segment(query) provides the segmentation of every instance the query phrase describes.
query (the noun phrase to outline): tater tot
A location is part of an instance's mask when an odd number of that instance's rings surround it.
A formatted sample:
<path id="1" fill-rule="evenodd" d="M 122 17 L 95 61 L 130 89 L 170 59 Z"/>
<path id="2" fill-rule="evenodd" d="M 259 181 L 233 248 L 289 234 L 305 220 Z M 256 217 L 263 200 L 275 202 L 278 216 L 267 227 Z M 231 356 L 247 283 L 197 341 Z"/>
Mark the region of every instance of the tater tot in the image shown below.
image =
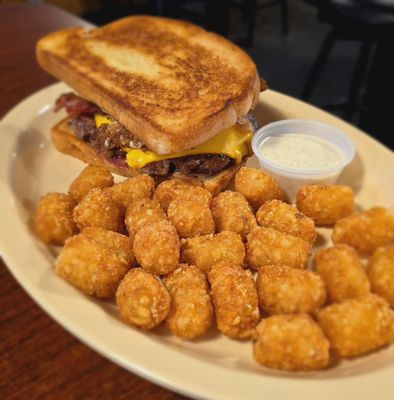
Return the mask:
<path id="1" fill-rule="evenodd" d="M 270 227 L 282 232 L 295 236 L 307 241 L 312 245 L 315 241 L 317 236 L 314 222 L 311 218 L 307 217 L 300 212 L 293 206 L 278 200 L 272 200 L 263 204 L 256 213 L 256 218 L 259 225 L 265 227 Z"/>
<path id="2" fill-rule="evenodd" d="M 37 234 L 42 241 L 47 244 L 59 245 L 63 245 L 66 240 L 78 232 L 78 229 L 73 219 L 73 210 L 76 203 L 72 199 L 70 195 L 61 193 L 56 193 L 48 193 L 42 196 L 36 206 L 34 218 L 34 227 Z"/>
<path id="3" fill-rule="evenodd" d="M 100 298 L 108 298 L 114 295 L 120 281 L 130 268 L 134 260 L 131 242 L 128 237 L 118 233 L 94 227 L 85 229 L 79 234 L 67 240 L 65 245 L 55 263 L 55 270 L 57 274 L 74 286 L 81 290 L 85 293 Z"/>
<path id="4" fill-rule="evenodd" d="M 329 351 L 330 345 L 319 326 L 312 318 L 305 314 L 297 315 L 276 315 L 263 319 L 257 326 L 254 338 L 254 344 L 253 351 L 255 360 L 260 364 L 269 368 L 281 370 L 296 371 L 322 369 L 329 364 L 330 357 Z"/>
<path id="5" fill-rule="evenodd" d="M 297 209 L 305 215 L 313 219 L 316 225 L 332 225 L 338 220 L 352 214 L 354 207 L 354 193 L 350 187 L 341 185 L 306 185 L 297 192 L 296 199 L 296 203 Z"/>
<path id="6" fill-rule="evenodd" d="M 160 220 L 143 226 L 136 233 L 133 245 L 134 254 L 140 266 L 150 272 L 157 275 L 164 275 L 174 270 L 179 265 L 180 247 L 179 237 L 176 230 L 172 224 L 166 220 Z"/>
<path id="7" fill-rule="evenodd" d="M 138 327 L 142 329 L 149 330 L 160 324 L 166 317 L 169 311 L 171 301 L 169 293 L 159 278 L 140 268 L 135 268 L 128 272 L 120 283 L 116 293 L 116 302 L 118 310 L 123 321 L 130 325 Z"/>
<path id="8" fill-rule="evenodd" d="M 142 174 L 127 179 L 121 182 L 117 183 L 108 190 L 112 197 L 115 202 L 119 205 L 124 212 L 127 208 L 133 201 L 145 198 L 151 198 L 153 194 L 155 188 L 155 184 L 153 178 L 148 175 Z"/>
<path id="9" fill-rule="evenodd" d="M 324 284 L 320 276 L 310 271 L 279 265 L 267 265 L 259 268 L 256 283 L 258 294 L 260 308 L 265 311 L 271 314 L 284 314 L 311 313 L 315 311 L 325 303 L 326 295 Z"/>
<path id="10" fill-rule="evenodd" d="M 210 327 L 213 317 L 213 308 L 209 292 L 207 279 L 204 273 L 198 268 L 194 266 L 185 264 L 180 264 L 178 268 L 165 277 L 164 283 L 171 297 L 171 307 L 166 319 L 166 323 L 173 334 L 183 339 L 192 339 L 204 335 Z"/>
<path id="11" fill-rule="evenodd" d="M 394 308 L 394 245 L 378 248 L 369 260 L 367 272 L 370 280 L 373 291 L 382 297 Z"/>
<path id="12" fill-rule="evenodd" d="M 149 223 L 158 221 L 162 220 L 166 220 L 166 216 L 159 203 L 156 199 L 144 198 L 135 201 L 127 208 L 125 218 L 125 222 L 128 233 L 131 240 L 134 241 L 135 236 L 137 231 L 143 226 Z"/>
<path id="13" fill-rule="evenodd" d="M 319 323 L 330 342 L 333 349 L 339 355 L 343 357 L 350 357 L 357 356 L 378 348 L 393 341 L 394 339 L 394 313 L 389 307 L 388 303 L 384 299 L 370 293 L 369 295 L 334 304 L 320 310 L 317 315 Z"/>
<path id="14" fill-rule="evenodd" d="M 316 271 L 321 277 L 325 284 L 328 296 L 329 302 L 340 302 L 344 300 L 366 295 L 370 292 L 370 284 L 365 270 L 355 250 L 349 246 L 345 245 L 336 245 L 336 246 L 320 250 L 316 254 L 314 260 L 314 267 Z"/>
<path id="15" fill-rule="evenodd" d="M 181 199 L 172 201 L 169 206 L 167 212 L 168 218 L 177 230 L 180 237 L 183 238 L 187 238 L 215 233 L 215 225 L 210 208 L 207 204 L 188 200 Z"/>
<path id="16" fill-rule="evenodd" d="M 85 196 L 82 199 L 74 209 L 73 212 L 73 217 L 75 222 L 80 229 L 88 227 L 100 227 L 104 229 L 123 233 L 124 227 L 121 210 L 106 190 L 99 188 L 94 188 Z"/>
<path id="17" fill-rule="evenodd" d="M 84 168 L 77 178 L 74 179 L 69 188 L 69 193 L 74 200 L 79 201 L 93 188 L 104 188 L 113 186 L 114 182 L 114 178 L 108 169 L 102 166 L 90 165 Z"/>
<path id="18" fill-rule="evenodd" d="M 230 191 L 226 191 L 218 194 L 212 201 L 212 213 L 215 223 L 217 232 L 226 231 L 233 231 L 239 234 L 245 240 L 250 231 L 257 226 L 256 220 L 251 208 L 245 197 L 241 193 Z"/>
<path id="19" fill-rule="evenodd" d="M 200 202 L 208 205 L 209 206 L 211 205 L 212 197 L 211 193 L 207 190 L 202 187 L 187 183 L 183 181 L 175 179 L 164 181 L 158 185 L 154 194 L 154 198 L 158 200 L 165 211 L 167 211 L 169 205 L 172 201 L 182 199 L 187 200 L 191 200 L 195 202 Z"/>
<path id="20" fill-rule="evenodd" d="M 299 238 L 276 230 L 271 228 L 261 227 L 257 227 L 247 236 L 246 253 L 246 261 L 250 267 L 257 269 L 263 265 L 277 264 L 286 265 L 295 268 L 306 268 L 310 252 L 310 246 L 308 242 Z"/>
<path id="21" fill-rule="evenodd" d="M 394 215 L 388 209 L 381 207 L 374 207 L 365 211 L 337 221 L 334 227 L 332 235 L 332 239 L 335 244 L 340 243 L 347 244 L 353 247 L 362 254 L 372 254 L 378 247 L 388 245 L 394 242 Z"/>
<path id="22" fill-rule="evenodd" d="M 232 265 L 226 262 L 220 262 L 212 267 L 208 275 L 208 278 L 211 285 L 211 293 L 215 311 L 218 330 L 228 337 L 232 338 L 243 339 L 252 337 L 255 328 L 260 318 L 257 293 L 254 280 L 250 270 L 245 270 L 238 266 Z"/>
<path id="23" fill-rule="evenodd" d="M 263 204 L 267 201 L 274 199 L 285 200 L 285 193 L 272 177 L 259 169 L 246 167 L 242 167 L 235 176 L 235 190 L 243 194 L 251 205 L 255 211 Z"/>
<path id="24" fill-rule="evenodd" d="M 243 242 L 241 238 L 237 233 L 230 231 L 224 231 L 218 234 L 201 236 L 187 239 L 182 241 L 181 248 L 181 258 L 182 262 L 188 263 L 196 266 L 207 274 L 213 265 L 221 261 L 225 261 L 233 265 L 242 266 L 245 258 L 245 250 Z"/>

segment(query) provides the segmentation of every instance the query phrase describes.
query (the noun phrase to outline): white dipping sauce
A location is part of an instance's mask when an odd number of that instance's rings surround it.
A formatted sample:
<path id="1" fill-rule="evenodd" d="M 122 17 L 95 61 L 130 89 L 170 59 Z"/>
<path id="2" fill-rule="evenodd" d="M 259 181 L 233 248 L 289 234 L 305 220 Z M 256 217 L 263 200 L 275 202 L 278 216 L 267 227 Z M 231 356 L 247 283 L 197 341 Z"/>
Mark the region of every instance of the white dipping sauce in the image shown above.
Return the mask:
<path id="1" fill-rule="evenodd" d="M 340 164 L 344 156 L 342 152 L 334 145 L 325 140 L 318 137 L 299 133 L 287 133 L 273 136 L 266 138 L 261 144 L 259 149 L 262 155 L 267 159 L 278 166 L 303 170 L 308 170 L 323 169 L 336 166 Z"/>

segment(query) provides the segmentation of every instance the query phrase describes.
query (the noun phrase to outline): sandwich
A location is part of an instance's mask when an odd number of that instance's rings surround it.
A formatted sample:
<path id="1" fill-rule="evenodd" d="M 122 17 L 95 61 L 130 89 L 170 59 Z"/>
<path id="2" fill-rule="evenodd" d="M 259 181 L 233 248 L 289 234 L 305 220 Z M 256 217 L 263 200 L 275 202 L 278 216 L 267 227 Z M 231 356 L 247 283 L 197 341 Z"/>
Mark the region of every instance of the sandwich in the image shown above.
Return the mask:
<path id="1" fill-rule="evenodd" d="M 186 22 L 151 16 L 131 16 L 94 29 L 72 28 L 49 34 L 38 41 L 36 51 L 37 59 L 42 68 L 69 86 L 73 91 L 61 95 L 55 102 L 55 110 L 64 109 L 68 115 L 51 129 L 51 138 L 57 150 L 91 164 L 104 165 L 114 173 L 128 177 L 141 173 L 149 174 L 159 181 L 176 177 L 194 182 L 205 187 L 213 193 L 223 190 L 238 170 L 252 154 L 250 144 L 256 126 L 249 111 L 258 103 L 260 91 L 266 88 L 265 82 L 260 79 L 255 65 L 248 55 L 235 45 L 218 35 Z"/>

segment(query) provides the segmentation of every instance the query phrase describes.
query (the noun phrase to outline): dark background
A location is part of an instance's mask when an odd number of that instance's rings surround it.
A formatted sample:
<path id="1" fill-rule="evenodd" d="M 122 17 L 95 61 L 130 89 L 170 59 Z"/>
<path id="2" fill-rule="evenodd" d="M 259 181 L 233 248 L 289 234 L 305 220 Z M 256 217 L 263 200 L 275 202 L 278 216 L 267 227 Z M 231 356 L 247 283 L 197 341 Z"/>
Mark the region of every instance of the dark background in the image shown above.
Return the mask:
<path id="1" fill-rule="evenodd" d="M 351 83 L 356 68 L 360 50 L 363 42 L 375 39 L 374 30 L 383 18 L 386 31 L 381 35 L 388 40 L 388 53 L 379 58 L 379 66 L 374 66 L 378 47 L 374 41 L 368 55 L 361 63 L 363 74 L 353 90 L 354 98 L 351 115 L 345 118 L 393 149 L 394 145 L 391 123 L 394 112 L 392 97 L 394 86 L 392 75 L 394 67 L 391 57 L 394 35 L 394 1 L 388 0 L 255 0 L 210 0 L 137 0 L 131 1 L 119 0 L 96 2 L 96 9 L 82 14 L 84 18 L 100 25 L 125 15 L 138 13 L 157 14 L 189 20 L 224 35 L 241 46 L 251 55 L 258 67 L 259 73 L 268 83 L 271 88 L 300 99 L 310 70 L 328 33 L 339 25 L 337 16 L 324 15 L 324 8 L 329 2 L 334 7 L 344 8 L 346 17 L 341 29 L 345 26 L 345 37 L 350 35 L 349 40 L 337 40 L 321 70 L 320 74 L 307 101 L 341 117 L 345 117 Z M 287 9 L 287 34 L 284 30 L 282 15 L 283 9 Z M 361 12 L 363 27 L 356 26 Z M 376 17 L 376 8 L 380 14 Z"/>
<path id="2" fill-rule="evenodd" d="M 394 48 L 394 0 L 109 0 L 58 0 L 38 1 L 57 5 L 97 25 L 101 25 L 130 14 L 144 14 L 161 15 L 188 20 L 224 35 L 242 47 L 250 54 L 257 66 L 260 74 L 268 83 L 270 88 L 309 102 L 351 122 L 394 150 L 394 131 L 392 124 L 394 113 L 393 93 L 394 89 L 394 63 L 392 55 Z M 339 38 L 332 47 L 309 96 L 303 98 L 303 91 L 308 75 L 327 36 L 332 30 Z M 362 43 L 369 43 L 369 54 L 358 63 Z M 360 78 L 353 86 L 353 91 L 351 96 L 352 79 L 358 66 Z M 287 33 L 283 24 L 283 20 L 287 21 Z M 283 10 L 287 10 L 287 16 L 283 19 Z M 326 11 L 334 8 L 334 13 Z"/>

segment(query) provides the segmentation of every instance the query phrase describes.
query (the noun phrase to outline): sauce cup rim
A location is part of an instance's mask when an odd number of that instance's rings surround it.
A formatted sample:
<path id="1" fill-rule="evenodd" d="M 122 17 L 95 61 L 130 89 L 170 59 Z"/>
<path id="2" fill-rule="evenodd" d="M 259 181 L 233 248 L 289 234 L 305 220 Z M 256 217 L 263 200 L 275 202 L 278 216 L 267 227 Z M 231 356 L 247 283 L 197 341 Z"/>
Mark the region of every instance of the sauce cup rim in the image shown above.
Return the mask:
<path id="1" fill-rule="evenodd" d="M 355 153 L 355 148 L 352 142 L 345 133 L 335 127 L 318 121 L 303 119 L 284 119 L 267 124 L 257 130 L 252 139 L 252 149 L 257 158 L 270 169 L 276 172 L 288 175 L 304 175 L 313 176 L 326 175 L 338 173 L 353 160 Z M 259 148 L 262 142 L 269 137 L 289 133 L 302 133 L 309 136 L 322 137 L 315 133 L 309 132 L 293 132 L 290 127 L 301 126 L 306 126 L 306 125 L 319 131 L 328 133 L 330 136 L 322 138 L 336 147 L 344 156 L 342 161 L 338 164 L 331 167 L 312 169 L 306 169 L 286 167 L 273 163 L 260 153 Z M 332 140 L 333 137 L 339 139 L 342 145 L 340 146 Z"/>

